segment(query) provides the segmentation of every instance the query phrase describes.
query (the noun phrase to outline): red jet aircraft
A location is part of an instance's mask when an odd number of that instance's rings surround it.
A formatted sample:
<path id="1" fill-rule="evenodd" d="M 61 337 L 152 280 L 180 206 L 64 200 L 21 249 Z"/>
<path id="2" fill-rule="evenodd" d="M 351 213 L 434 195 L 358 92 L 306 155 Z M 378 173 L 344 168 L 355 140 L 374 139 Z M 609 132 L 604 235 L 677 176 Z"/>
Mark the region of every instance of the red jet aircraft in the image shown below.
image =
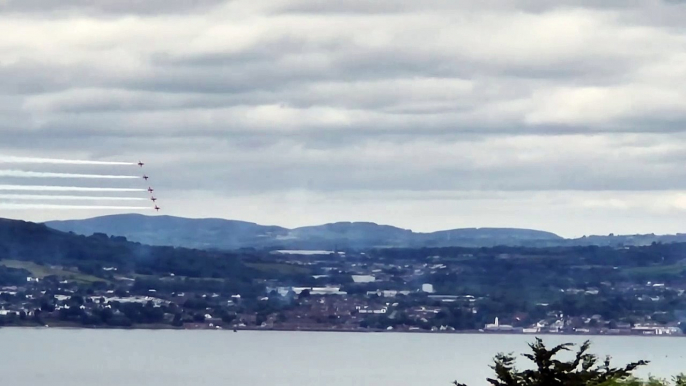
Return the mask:
<path id="1" fill-rule="evenodd" d="M 145 164 L 139 160 L 138 164 L 136 164 L 140 167 L 141 167 Z"/>
<path id="2" fill-rule="evenodd" d="M 147 189 L 149 193 L 151 193 L 155 190 L 153 189 L 150 187 Z"/>
<path id="3" fill-rule="evenodd" d="M 157 198 L 153 196 L 152 198 L 151 196 L 151 200 L 154 202 L 156 202 Z"/>
<path id="4" fill-rule="evenodd" d="M 157 211 L 159 211 L 161 208 L 156 205 L 155 205 L 154 209 Z"/>
<path id="5" fill-rule="evenodd" d="M 149 178 L 147 175 L 143 175 L 142 178 L 147 181 Z"/>

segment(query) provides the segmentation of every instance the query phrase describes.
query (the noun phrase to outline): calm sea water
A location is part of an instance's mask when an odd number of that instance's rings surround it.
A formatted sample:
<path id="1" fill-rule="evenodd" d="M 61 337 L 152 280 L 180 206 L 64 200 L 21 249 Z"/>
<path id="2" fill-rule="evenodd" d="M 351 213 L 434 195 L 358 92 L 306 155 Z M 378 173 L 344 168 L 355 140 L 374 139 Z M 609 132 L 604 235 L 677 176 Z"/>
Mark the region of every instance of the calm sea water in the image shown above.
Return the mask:
<path id="1" fill-rule="evenodd" d="M 533 336 L 501 335 L 354 333 L 255 332 L 203 331 L 153 331 L 36 329 L 0 328 L 1 353 L 0 368 L 3 384 L 18 386 L 49 384 L 53 386 L 117 386 L 121 385 L 160 386 L 238 385 L 245 386 L 349 386 L 353 385 L 376 386 L 447 386 L 456 379 L 474 386 L 486 384 L 485 378 L 491 374 L 488 365 L 495 352 L 522 352 Z M 645 372 L 660 376 L 670 376 L 686 369 L 686 338 L 635 337 L 593 337 L 594 352 L 612 355 L 617 364 L 640 359 L 653 361 Z M 583 337 L 544 337 L 551 344 L 565 341 L 582 342 Z"/>

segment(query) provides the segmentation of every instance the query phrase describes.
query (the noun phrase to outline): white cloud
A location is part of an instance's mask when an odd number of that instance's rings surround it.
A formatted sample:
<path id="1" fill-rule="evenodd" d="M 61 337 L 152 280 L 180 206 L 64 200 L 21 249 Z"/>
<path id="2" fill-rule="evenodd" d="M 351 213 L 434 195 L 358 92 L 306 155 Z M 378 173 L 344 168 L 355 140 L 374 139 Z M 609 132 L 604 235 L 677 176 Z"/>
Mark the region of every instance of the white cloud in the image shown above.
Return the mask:
<path id="1" fill-rule="evenodd" d="M 435 229 L 444 226 L 501 225 L 556 228 L 565 233 L 618 232 L 618 228 L 673 230 L 683 204 L 686 174 L 682 169 L 686 139 L 686 94 L 677 86 L 686 83 L 686 33 L 677 26 L 686 16 L 686 6 L 662 1 L 550 1 L 534 0 L 472 2 L 440 0 L 425 2 L 398 0 L 327 2 L 307 0 L 165 2 L 164 12 L 158 0 L 142 3 L 125 1 L 73 2 L 67 5 L 37 0 L 7 3 L 0 15 L 0 152 L 12 154 L 136 159 L 145 157 L 160 189 L 187 199 L 169 202 L 169 213 L 198 216 L 208 211 L 194 201 L 209 195 L 224 207 L 247 205 L 255 210 L 235 212 L 244 219 L 289 225 L 293 216 L 306 223 L 343 219 L 353 212 L 376 221 Z M 475 194 L 468 201 L 435 198 L 436 191 L 449 198 Z M 348 192 L 364 192 L 364 198 L 349 199 Z M 546 213 L 555 214 L 560 220 L 547 220 Z"/>

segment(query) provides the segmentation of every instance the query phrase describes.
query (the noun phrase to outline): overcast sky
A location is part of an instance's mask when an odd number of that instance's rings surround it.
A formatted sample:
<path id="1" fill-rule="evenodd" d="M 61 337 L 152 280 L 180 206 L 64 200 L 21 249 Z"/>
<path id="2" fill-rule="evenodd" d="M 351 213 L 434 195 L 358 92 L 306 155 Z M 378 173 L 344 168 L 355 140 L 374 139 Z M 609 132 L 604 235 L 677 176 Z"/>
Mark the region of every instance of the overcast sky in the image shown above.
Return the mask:
<path id="1" fill-rule="evenodd" d="M 463 227 L 505 226 L 549 230 L 565 236 L 616 233 L 686 233 L 686 43 L 686 3 L 679 1 L 635 0 L 481 0 L 364 0 L 146 0 L 0 0 L 0 155 L 144 161 L 165 214 L 193 217 L 219 217 L 290 226 L 340 221 L 372 221 L 423 231 Z M 110 213 L 101 211 L 4 211 L 0 216 L 33 220 L 86 217 Z M 63 182 L 33 179 L 21 183 L 46 184 Z M 84 168 L 60 167 L 60 171 L 84 172 Z M 11 168 L 44 170 L 34 164 Z M 106 172 L 138 171 L 117 167 Z"/>

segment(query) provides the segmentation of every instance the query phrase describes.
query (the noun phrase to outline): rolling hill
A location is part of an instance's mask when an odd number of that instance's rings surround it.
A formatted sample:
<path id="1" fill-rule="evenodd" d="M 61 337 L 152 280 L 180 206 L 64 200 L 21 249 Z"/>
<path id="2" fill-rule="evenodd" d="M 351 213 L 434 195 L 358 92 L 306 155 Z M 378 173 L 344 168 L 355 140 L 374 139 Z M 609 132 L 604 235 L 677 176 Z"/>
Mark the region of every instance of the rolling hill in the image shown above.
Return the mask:
<path id="1" fill-rule="evenodd" d="M 474 228 L 458 229 L 429 233 L 418 233 L 410 230 L 367 222 L 342 222 L 290 229 L 277 226 L 265 226 L 248 222 L 219 219 L 194 219 L 166 216 L 146 216 L 135 214 L 124 214 L 99 217 L 81 220 L 53 221 L 45 223 L 50 227 L 58 230 L 85 235 L 96 233 L 124 236 L 130 240 L 152 245 L 167 245 L 206 249 L 273 248 L 296 249 L 343 249 L 348 248 L 361 249 L 381 247 L 430 247 L 451 246 L 480 247 L 500 245 L 528 245 L 537 244 L 546 245 L 564 242 L 563 238 L 549 232 L 524 229 L 496 228 Z"/>
<path id="2" fill-rule="evenodd" d="M 31 262 L 40 265 L 56 265 L 76 268 L 83 273 L 101 275 L 104 267 L 115 267 L 120 272 L 127 272 L 140 274 L 163 275 L 172 273 L 178 276 L 197 278 L 207 277 L 233 279 L 237 282 L 249 283 L 256 271 L 245 266 L 239 255 L 227 252 L 217 252 L 165 246 L 150 246 L 130 241 L 120 236 L 108 236 L 99 232 L 89 236 L 67 233 L 53 229 L 41 224 L 0 218 L 0 265 L 7 265 L 5 262 L 15 265 L 19 262 Z"/>

